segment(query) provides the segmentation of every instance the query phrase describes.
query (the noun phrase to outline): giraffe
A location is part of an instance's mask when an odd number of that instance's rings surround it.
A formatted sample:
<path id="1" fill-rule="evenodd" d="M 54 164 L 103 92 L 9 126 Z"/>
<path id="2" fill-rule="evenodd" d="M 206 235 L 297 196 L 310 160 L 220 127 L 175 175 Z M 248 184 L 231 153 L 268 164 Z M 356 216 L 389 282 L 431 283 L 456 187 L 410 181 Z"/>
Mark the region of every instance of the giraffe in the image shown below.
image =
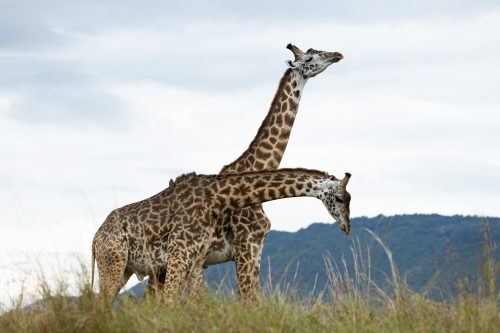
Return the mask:
<path id="1" fill-rule="evenodd" d="M 139 277 L 147 275 L 154 276 L 160 272 L 165 275 L 163 293 L 167 300 L 173 300 L 178 294 L 184 280 L 203 267 L 210 250 L 210 246 L 216 237 L 215 230 L 220 216 L 242 208 L 256 205 L 268 201 L 291 197 L 310 196 L 321 200 L 330 214 L 335 219 L 346 234 L 350 233 L 350 203 L 351 197 L 346 188 L 351 175 L 347 172 L 342 180 L 321 171 L 305 169 L 278 169 L 223 175 L 199 175 L 192 173 L 180 176 L 166 189 L 147 199 L 113 210 L 106 219 L 95 234 L 92 245 L 92 285 L 94 278 L 94 260 L 97 262 L 101 291 L 104 296 L 114 298 L 133 273 Z"/>
<path id="2" fill-rule="evenodd" d="M 336 52 L 319 51 L 311 48 L 304 53 L 296 46 L 290 43 L 286 47 L 293 52 L 295 60 L 287 62 L 288 68 L 282 77 L 268 112 L 255 137 L 248 147 L 235 161 L 223 167 L 220 174 L 238 173 L 246 171 L 271 170 L 278 168 L 287 145 L 291 130 L 295 120 L 304 86 L 308 80 L 324 71 L 330 65 L 343 59 L 343 54 Z M 270 222 L 263 210 L 261 204 L 221 216 L 221 222 L 216 225 L 215 238 L 205 263 L 204 267 L 229 261 L 234 261 L 236 266 L 238 293 L 240 297 L 254 300 L 259 286 L 260 264 L 262 249 L 270 229 Z M 192 276 L 198 281 L 192 283 L 200 286 L 202 278 L 202 269 Z"/>

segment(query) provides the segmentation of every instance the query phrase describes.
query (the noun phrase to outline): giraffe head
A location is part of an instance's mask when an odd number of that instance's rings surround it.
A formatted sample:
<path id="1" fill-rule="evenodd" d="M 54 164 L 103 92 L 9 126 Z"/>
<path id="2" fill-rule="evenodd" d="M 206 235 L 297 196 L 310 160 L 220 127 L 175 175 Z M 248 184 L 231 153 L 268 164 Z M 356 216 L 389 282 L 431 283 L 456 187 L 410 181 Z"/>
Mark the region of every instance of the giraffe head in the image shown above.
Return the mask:
<path id="1" fill-rule="evenodd" d="M 310 78 L 315 76 L 324 71 L 330 65 L 343 59 L 343 55 L 338 52 L 317 51 L 311 48 L 306 51 L 305 53 L 295 46 L 291 44 L 287 44 L 287 48 L 293 52 L 295 59 L 294 61 L 289 60 L 287 63 L 289 67 L 295 70 L 298 70 L 300 74 L 306 78 Z"/>
<path id="2" fill-rule="evenodd" d="M 347 235 L 350 233 L 350 204 L 351 196 L 349 192 L 347 192 L 346 187 L 351 176 L 351 173 L 346 173 L 344 179 L 338 179 L 334 176 L 330 176 L 323 184 L 318 197 L 323 203 L 332 217 L 336 220 L 339 225 L 341 230 Z"/>

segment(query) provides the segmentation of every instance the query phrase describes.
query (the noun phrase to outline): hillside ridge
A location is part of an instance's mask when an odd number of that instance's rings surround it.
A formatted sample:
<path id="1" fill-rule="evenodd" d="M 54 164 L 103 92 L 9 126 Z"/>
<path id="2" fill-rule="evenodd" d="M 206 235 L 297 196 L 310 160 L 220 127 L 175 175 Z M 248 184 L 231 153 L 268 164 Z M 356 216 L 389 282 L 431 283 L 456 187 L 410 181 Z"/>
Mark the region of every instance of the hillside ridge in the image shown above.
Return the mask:
<path id="1" fill-rule="evenodd" d="M 480 276 L 483 260 L 483 246 L 487 232 L 492 247 L 490 255 L 499 258 L 500 252 L 496 244 L 500 243 L 500 218 L 469 215 L 457 215 L 447 216 L 436 214 L 402 214 L 387 216 L 381 214 L 374 217 L 354 217 L 351 222 L 352 230 L 350 236 L 345 236 L 336 224 L 316 222 L 295 232 L 279 231 L 271 231 L 264 247 L 261 264 L 261 285 L 269 285 L 269 277 L 273 285 L 282 285 L 292 284 L 300 292 L 306 294 L 313 290 L 321 292 L 329 283 L 325 269 L 325 256 L 329 257 L 339 264 L 345 259 L 349 271 L 353 269 L 352 246 L 360 247 L 364 258 L 370 253 L 373 280 L 382 287 L 390 274 L 389 262 L 381 246 L 377 243 L 367 229 L 376 234 L 393 253 L 393 257 L 400 274 L 415 291 L 432 296 L 452 295 L 457 292 L 458 284 L 466 278 L 470 281 L 474 281 Z M 204 273 L 206 283 L 212 288 L 221 289 L 235 294 L 235 274 L 234 263 L 230 262 L 210 267 Z M 138 295 L 142 293 L 142 285 L 137 285 L 130 290 Z"/>

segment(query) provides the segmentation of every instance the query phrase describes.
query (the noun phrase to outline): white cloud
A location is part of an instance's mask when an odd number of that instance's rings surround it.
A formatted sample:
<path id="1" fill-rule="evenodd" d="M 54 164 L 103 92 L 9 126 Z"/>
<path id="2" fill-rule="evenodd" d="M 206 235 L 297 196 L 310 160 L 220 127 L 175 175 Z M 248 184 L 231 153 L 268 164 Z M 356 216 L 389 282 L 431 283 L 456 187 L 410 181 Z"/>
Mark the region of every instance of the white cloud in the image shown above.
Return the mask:
<path id="1" fill-rule="evenodd" d="M 12 103 L 11 100 L 4 96 L 0 96 L 0 116 L 3 115 L 5 115 L 11 108 Z"/>
<path id="2" fill-rule="evenodd" d="M 350 186 L 353 216 L 421 212 L 500 215 L 499 198 L 500 136 L 498 132 L 500 98 L 497 91 L 500 84 L 500 8 L 485 1 L 472 6 L 464 2 L 424 2 L 407 7 L 389 0 L 370 5 L 357 3 L 326 5 L 320 13 L 307 9 L 296 15 L 293 2 L 270 5 L 264 15 L 256 2 L 245 4 L 244 10 L 223 2 L 208 6 L 201 5 L 194 11 L 175 3 L 123 4 L 88 2 L 71 7 L 62 2 L 55 6 L 34 4 L 28 10 L 10 2 L 0 10 L 0 37 L 0 226 L 9 240 L 26 239 L 22 242 L 0 242 L 15 258 L 27 247 L 41 250 L 48 241 L 55 243 L 54 252 L 74 251 L 86 256 L 91 235 L 111 209 L 151 195 L 165 187 L 169 179 L 188 171 L 214 173 L 237 157 L 249 144 L 266 113 L 290 52 L 284 46 L 290 41 L 304 48 L 330 49 L 342 52 L 346 58 L 307 83 L 283 166 L 322 169 L 339 176 L 349 170 L 353 175 Z M 296 230 L 314 221 L 332 220 L 318 200 L 302 198 L 269 203 L 264 206 L 276 230 Z"/>

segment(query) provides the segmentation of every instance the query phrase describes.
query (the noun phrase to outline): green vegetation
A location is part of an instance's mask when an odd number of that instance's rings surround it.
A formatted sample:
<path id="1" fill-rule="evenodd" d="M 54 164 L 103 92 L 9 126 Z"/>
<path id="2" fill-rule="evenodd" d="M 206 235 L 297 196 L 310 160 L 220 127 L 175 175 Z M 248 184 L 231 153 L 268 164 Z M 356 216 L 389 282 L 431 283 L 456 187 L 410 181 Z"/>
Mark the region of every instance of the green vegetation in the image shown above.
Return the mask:
<path id="1" fill-rule="evenodd" d="M 239 302 L 227 293 L 208 291 L 206 295 L 193 299 L 182 299 L 174 306 L 150 297 L 140 298 L 124 295 L 112 305 L 102 302 L 89 288 L 88 282 L 81 282 L 81 297 L 68 297 L 64 283 L 55 291 L 44 284 L 40 287 L 42 300 L 29 307 L 22 307 L 22 296 L 16 306 L 0 315 L 0 332 L 211 332 L 500 332 L 500 290 L 497 283 L 500 270 L 500 264 L 496 259 L 497 247 L 487 227 L 482 230 L 481 261 L 480 274 L 472 281 L 467 276 L 456 279 L 457 291 L 452 297 L 438 301 L 413 291 L 395 265 L 396 253 L 377 235 L 368 231 L 372 242 L 382 249 L 389 269 L 382 285 L 373 280 L 374 271 L 370 252 L 365 251 L 361 242 L 350 243 L 350 258 L 337 261 L 331 256 L 325 258 L 324 263 L 328 284 L 319 292 L 304 296 L 294 284 L 268 284 L 263 290 L 259 304 L 247 304 Z M 80 277 L 81 281 L 87 281 L 88 273 L 84 272 Z"/>
<path id="2" fill-rule="evenodd" d="M 330 304 L 321 302 L 290 300 L 286 297 L 278 295 L 264 296 L 259 306 L 245 305 L 230 299 L 223 299 L 214 295 L 208 295 L 201 300 L 194 302 L 185 300 L 174 306 L 158 304 L 152 300 L 135 301 L 131 299 L 125 299 L 115 306 L 107 306 L 86 290 L 78 305 L 60 295 L 47 297 L 45 307 L 29 311 L 17 308 L 0 317 L 0 332 L 9 332 L 326 332 L 494 332 L 500 330 L 500 319 L 497 304 L 490 299 L 478 299 L 468 295 L 460 297 L 450 304 L 439 303 L 425 299 L 417 294 L 404 295 L 399 299 L 374 298 L 370 301 L 364 298 L 356 298 L 348 297 L 340 303 Z"/>

